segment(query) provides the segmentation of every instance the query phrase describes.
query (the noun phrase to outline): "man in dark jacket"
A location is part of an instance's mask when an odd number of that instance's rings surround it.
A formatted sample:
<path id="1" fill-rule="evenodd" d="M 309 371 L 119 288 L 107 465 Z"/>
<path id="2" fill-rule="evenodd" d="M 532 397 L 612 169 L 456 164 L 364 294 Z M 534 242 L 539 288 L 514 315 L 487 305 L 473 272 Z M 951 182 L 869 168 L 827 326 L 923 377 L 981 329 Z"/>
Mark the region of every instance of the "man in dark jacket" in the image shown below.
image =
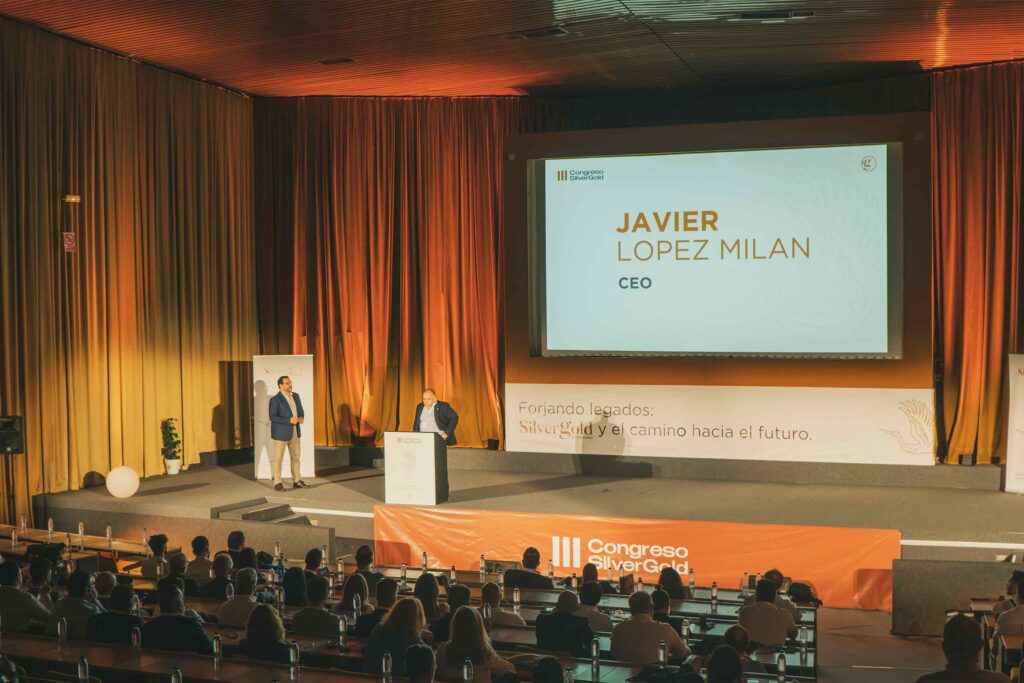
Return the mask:
<path id="1" fill-rule="evenodd" d="M 143 629 L 143 622 L 140 617 L 131 614 L 131 605 L 134 592 L 130 585 L 121 584 L 114 587 L 111 592 L 109 600 L 109 611 L 95 615 L 89 618 L 86 628 L 87 639 L 91 641 L 109 643 L 130 643 L 132 629 L 136 628 Z"/>
<path id="2" fill-rule="evenodd" d="M 545 650 L 563 652 L 579 657 L 587 655 L 593 634 L 586 617 L 575 616 L 574 613 L 579 604 L 577 595 L 569 590 L 560 594 L 553 612 L 539 614 L 536 619 L 536 638 L 538 647 Z"/>
<path id="3" fill-rule="evenodd" d="M 360 615 L 357 619 L 353 631 L 353 635 L 358 638 L 369 638 L 374 627 L 384 618 L 396 601 L 398 589 L 397 580 L 390 578 L 383 578 L 378 581 L 376 588 L 376 599 L 377 607 L 373 613 Z"/>
<path id="4" fill-rule="evenodd" d="M 429 629 L 433 635 L 435 645 L 450 640 L 450 629 L 452 618 L 456 610 L 461 606 L 470 604 L 470 591 L 468 587 L 462 584 L 457 584 L 449 587 L 447 601 L 450 609 L 446 614 L 432 624 Z"/>
<path id="5" fill-rule="evenodd" d="M 522 561 L 523 569 L 507 569 L 503 577 L 507 588 L 543 589 L 554 589 L 552 579 L 539 573 L 537 569 L 541 560 L 540 551 L 533 547 L 528 547 L 524 552 Z"/>
<path id="6" fill-rule="evenodd" d="M 176 586 L 168 586 L 159 591 L 160 616 L 150 621 L 143 626 L 142 639 L 143 647 L 164 650 L 179 651 L 203 654 L 213 654 L 213 642 L 198 618 L 184 615 L 184 600 L 182 592 Z"/>
<path id="7" fill-rule="evenodd" d="M 301 437 L 301 426 L 304 422 L 304 411 L 299 395 L 292 391 L 292 380 L 287 376 L 283 376 L 278 379 L 279 392 L 270 399 L 269 408 L 269 417 L 271 424 L 271 437 L 272 441 L 271 464 L 273 482 L 275 491 L 285 491 L 281 478 L 283 457 L 285 450 L 289 451 L 293 489 L 309 487 L 301 478 L 300 469 Z"/>
<path id="8" fill-rule="evenodd" d="M 452 446 L 456 444 L 455 430 L 458 422 L 458 415 L 447 402 L 437 400 L 436 393 L 432 388 L 426 388 L 422 395 L 422 402 L 417 406 L 413 425 L 413 431 L 424 432 L 434 432 L 440 435 L 448 446 Z"/>

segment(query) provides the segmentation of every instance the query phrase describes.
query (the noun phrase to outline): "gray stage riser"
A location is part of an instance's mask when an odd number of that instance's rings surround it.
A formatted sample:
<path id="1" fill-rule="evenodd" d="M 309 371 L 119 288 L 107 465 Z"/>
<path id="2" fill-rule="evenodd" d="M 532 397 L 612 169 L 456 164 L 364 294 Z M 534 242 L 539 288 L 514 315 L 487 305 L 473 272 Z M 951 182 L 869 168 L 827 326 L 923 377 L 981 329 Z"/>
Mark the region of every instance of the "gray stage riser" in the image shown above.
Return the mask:
<path id="1" fill-rule="evenodd" d="M 994 597 L 1005 593 L 1005 584 L 1012 571 L 1021 565 L 995 562 L 975 562 L 940 560 L 898 560 L 893 563 L 893 633 L 899 635 L 940 636 L 946 619 L 945 610 L 969 610 L 971 597 Z"/>

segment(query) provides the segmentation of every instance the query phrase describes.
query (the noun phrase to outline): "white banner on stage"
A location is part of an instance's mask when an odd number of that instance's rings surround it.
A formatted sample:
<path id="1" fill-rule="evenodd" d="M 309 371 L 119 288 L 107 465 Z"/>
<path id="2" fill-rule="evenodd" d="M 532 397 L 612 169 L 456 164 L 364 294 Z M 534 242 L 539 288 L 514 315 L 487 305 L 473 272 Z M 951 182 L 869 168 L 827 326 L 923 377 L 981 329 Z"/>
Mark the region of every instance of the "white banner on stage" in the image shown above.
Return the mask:
<path id="1" fill-rule="evenodd" d="M 300 398 L 304 412 L 304 421 L 302 425 L 300 474 L 303 478 L 314 477 L 315 455 L 314 445 L 315 423 L 313 392 L 313 355 L 308 355 L 253 356 L 253 381 L 255 470 L 257 479 L 271 479 L 270 457 L 272 446 L 269 407 L 270 399 L 278 392 L 277 381 L 280 376 L 286 375 L 292 380 L 293 390 Z M 282 478 L 290 479 L 290 461 L 286 450 L 282 466 Z"/>
<path id="2" fill-rule="evenodd" d="M 1014 493 L 1024 493 L 1024 355 L 1010 354 L 1008 358 L 1009 384 L 1008 433 L 1005 487 L 1004 491 Z"/>
<path id="3" fill-rule="evenodd" d="M 507 384 L 505 392 L 506 451 L 576 453 L 657 457 L 679 457 L 905 465 L 934 465 L 935 439 L 933 389 L 554 384 Z"/>

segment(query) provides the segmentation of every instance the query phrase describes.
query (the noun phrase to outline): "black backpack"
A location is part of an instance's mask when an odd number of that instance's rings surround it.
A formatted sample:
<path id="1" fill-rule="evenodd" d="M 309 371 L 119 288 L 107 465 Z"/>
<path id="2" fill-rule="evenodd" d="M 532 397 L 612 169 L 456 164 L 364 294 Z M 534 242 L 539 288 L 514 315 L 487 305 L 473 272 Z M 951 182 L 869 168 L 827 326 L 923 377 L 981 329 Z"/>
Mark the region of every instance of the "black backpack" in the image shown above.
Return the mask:
<path id="1" fill-rule="evenodd" d="M 809 585 L 804 583 L 796 582 L 791 584 L 789 591 L 789 597 L 795 603 L 819 606 L 823 603 L 814 595 L 813 591 Z"/>

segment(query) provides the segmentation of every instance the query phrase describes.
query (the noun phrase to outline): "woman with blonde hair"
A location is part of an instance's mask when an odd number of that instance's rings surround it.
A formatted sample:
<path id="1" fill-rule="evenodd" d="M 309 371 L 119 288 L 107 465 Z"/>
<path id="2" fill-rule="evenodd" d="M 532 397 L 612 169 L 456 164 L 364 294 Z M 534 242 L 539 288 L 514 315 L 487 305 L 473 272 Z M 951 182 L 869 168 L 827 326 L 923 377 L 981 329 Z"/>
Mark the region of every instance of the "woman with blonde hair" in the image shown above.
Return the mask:
<path id="1" fill-rule="evenodd" d="M 405 676 L 405 653 L 411 645 L 425 644 L 421 634 L 426 626 L 426 621 L 421 603 L 415 597 L 406 597 L 397 601 L 390 611 L 372 631 L 364 651 L 364 671 L 368 673 L 381 674 L 384 652 L 390 653 L 392 664 L 392 674 L 400 676 Z"/>
<path id="2" fill-rule="evenodd" d="M 416 580 L 413 593 L 423 606 L 424 613 L 428 621 L 440 618 L 448 612 L 448 604 L 440 602 L 440 587 L 437 579 L 433 574 L 424 573 Z"/>
<path id="3" fill-rule="evenodd" d="M 437 652 L 438 677 L 450 680 L 461 679 L 466 658 L 473 663 L 474 681 L 490 681 L 492 674 L 500 674 L 516 672 L 513 664 L 496 653 L 484 626 L 482 618 L 477 610 L 469 606 L 462 606 L 457 609 L 451 621 L 450 639 L 439 646 Z"/>
<path id="4" fill-rule="evenodd" d="M 277 610 L 268 605 L 258 605 L 251 612 L 247 624 L 245 638 L 240 641 L 237 652 L 242 655 L 256 659 L 285 664 L 290 664 L 290 644 L 284 640 L 285 636 L 285 630 Z"/>
<path id="5" fill-rule="evenodd" d="M 344 582 L 342 595 L 336 609 L 337 612 L 349 615 L 354 611 L 354 599 L 357 594 L 360 599 L 360 613 L 373 613 L 374 607 L 368 603 L 368 596 L 369 592 L 366 580 L 362 575 L 354 573 L 348 576 Z"/>

